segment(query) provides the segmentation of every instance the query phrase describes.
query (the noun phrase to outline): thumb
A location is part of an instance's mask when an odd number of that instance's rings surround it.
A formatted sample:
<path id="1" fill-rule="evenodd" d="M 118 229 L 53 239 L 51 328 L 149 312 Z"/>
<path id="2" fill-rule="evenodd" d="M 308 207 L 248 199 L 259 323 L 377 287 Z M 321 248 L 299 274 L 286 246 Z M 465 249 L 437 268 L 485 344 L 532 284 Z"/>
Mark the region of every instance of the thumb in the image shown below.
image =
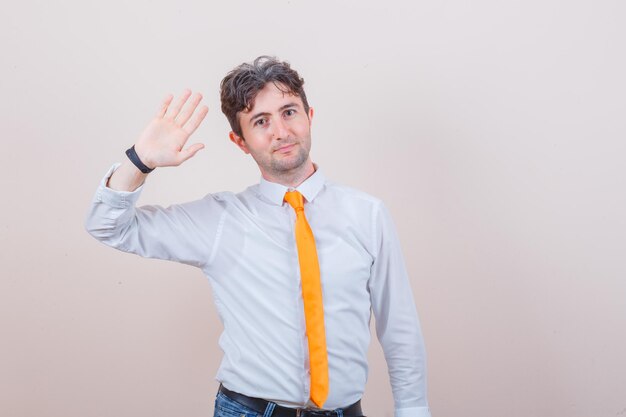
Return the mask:
<path id="1" fill-rule="evenodd" d="M 187 148 L 180 151 L 180 163 L 181 163 L 189 159 L 194 156 L 197 152 L 204 148 L 204 144 L 200 143 L 197 143 L 192 145 Z"/>

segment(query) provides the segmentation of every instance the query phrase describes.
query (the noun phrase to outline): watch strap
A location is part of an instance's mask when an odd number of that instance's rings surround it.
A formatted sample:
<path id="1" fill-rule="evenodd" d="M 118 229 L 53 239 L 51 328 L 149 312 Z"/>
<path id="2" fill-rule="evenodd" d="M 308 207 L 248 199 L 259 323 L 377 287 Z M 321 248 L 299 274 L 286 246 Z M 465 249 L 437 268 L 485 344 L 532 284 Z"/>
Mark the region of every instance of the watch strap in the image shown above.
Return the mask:
<path id="1" fill-rule="evenodd" d="M 132 147 L 126 150 L 126 154 L 127 156 L 130 160 L 141 172 L 146 174 L 151 172 L 155 169 L 154 168 L 150 168 L 145 165 L 140 159 L 135 150 L 135 146 L 133 145 Z"/>

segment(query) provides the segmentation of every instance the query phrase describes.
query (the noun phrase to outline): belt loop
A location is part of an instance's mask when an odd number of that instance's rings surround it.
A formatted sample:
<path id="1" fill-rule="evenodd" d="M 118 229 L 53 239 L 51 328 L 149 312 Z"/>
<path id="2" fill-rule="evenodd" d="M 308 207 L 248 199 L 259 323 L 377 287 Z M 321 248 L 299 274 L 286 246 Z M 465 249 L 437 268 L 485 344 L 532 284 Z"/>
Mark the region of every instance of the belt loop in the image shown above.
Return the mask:
<path id="1" fill-rule="evenodd" d="M 273 413 L 274 409 L 276 405 L 274 402 L 268 402 L 267 406 L 263 415 L 263 417 L 270 417 Z"/>
<path id="2" fill-rule="evenodd" d="M 339 408 L 337 410 L 336 408 L 337 416 L 338 417 L 343 417 L 343 409 Z"/>

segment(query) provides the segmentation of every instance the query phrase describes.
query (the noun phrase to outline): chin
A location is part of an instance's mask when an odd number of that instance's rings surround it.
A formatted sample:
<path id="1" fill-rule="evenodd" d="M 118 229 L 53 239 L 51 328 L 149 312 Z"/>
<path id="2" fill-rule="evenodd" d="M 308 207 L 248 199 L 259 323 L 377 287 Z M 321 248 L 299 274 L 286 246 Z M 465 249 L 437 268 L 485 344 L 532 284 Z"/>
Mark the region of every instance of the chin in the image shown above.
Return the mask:
<path id="1" fill-rule="evenodd" d="M 272 161 L 272 166 L 273 170 L 278 172 L 291 171 L 299 168 L 305 165 L 308 159 L 308 154 L 297 154 L 284 159 L 276 160 Z"/>

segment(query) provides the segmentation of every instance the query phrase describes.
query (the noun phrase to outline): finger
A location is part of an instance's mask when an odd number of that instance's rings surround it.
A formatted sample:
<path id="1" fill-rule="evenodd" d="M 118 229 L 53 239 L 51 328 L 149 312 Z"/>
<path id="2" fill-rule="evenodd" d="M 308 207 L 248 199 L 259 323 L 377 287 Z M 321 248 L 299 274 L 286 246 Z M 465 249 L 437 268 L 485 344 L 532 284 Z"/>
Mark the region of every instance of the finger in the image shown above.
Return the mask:
<path id="1" fill-rule="evenodd" d="M 176 118 L 176 124 L 180 126 L 184 125 L 189 119 L 202 99 L 202 94 L 196 92 L 192 97 L 190 101 L 185 106 L 183 110 Z"/>
<path id="2" fill-rule="evenodd" d="M 204 148 L 204 144 L 200 143 L 196 143 L 183 150 L 180 151 L 179 156 L 179 164 L 189 159 L 194 156 L 197 152 Z"/>
<path id="3" fill-rule="evenodd" d="M 173 94 L 168 94 L 164 100 L 162 101 L 161 106 L 158 112 L 157 113 L 156 117 L 161 118 L 166 114 L 167 109 L 173 98 Z"/>
<path id="4" fill-rule="evenodd" d="M 208 113 L 208 106 L 201 106 L 198 110 L 189 121 L 183 129 L 190 135 L 196 130 L 202 121 Z"/>
<path id="5" fill-rule="evenodd" d="M 176 100 L 173 106 L 169 107 L 165 116 L 167 118 L 172 119 L 176 118 L 176 117 L 187 100 L 191 94 L 191 92 L 189 89 L 185 89 L 182 94 L 180 98 Z"/>

